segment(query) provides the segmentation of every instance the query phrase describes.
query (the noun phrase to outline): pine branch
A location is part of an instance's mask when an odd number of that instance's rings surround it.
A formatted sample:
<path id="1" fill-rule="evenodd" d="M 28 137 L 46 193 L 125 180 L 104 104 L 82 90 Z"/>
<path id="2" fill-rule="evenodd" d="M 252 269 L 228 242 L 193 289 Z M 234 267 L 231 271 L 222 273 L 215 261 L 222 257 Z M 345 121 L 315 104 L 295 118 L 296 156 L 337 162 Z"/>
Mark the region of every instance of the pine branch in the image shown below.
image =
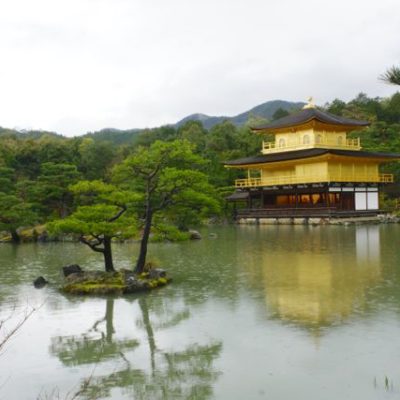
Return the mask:
<path id="1" fill-rule="evenodd" d="M 93 243 L 88 240 L 83 236 L 85 235 L 81 235 L 79 238 L 80 242 L 84 243 L 85 244 L 90 247 L 93 251 L 101 253 L 104 253 L 104 249 L 100 248 L 97 247 L 103 244 L 103 240 L 98 240 L 98 242 L 97 243 Z"/>
<path id="2" fill-rule="evenodd" d="M 114 216 L 108 220 L 106 221 L 109 222 L 113 222 L 119 218 L 124 214 L 122 213 L 125 213 L 127 209 L 126 206 L 122 206 L 121 210 Z"/>

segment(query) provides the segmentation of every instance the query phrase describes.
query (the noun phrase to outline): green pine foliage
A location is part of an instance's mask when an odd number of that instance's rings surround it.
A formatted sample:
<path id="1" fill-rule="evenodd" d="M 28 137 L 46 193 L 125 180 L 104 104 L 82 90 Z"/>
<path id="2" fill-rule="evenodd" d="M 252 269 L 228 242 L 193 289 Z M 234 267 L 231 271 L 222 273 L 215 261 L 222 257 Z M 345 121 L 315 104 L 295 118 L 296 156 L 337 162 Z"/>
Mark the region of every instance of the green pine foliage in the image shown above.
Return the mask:
<path id="1" fill-rule="evenodd" d="M 200 169 L 206 164 L 205 160 L 194 152 L 195 146 L 185 139 L 179 139 L 169 142 L 157 140 L 147 148 L 140 146 L 118 166 L 114 170 L 114 181 L 121 187 L 142 194 L 143 198 L 134 207 L 143 230 L 139 255 L 135 269 L 136 274 L 143 272 L 146 260 L 147 246 L 152 231 L 155 225 L 162 226 L 165 233 L 174 233 L 177 238 L 175 226 L 181 230 L 187 230 L 188 224 L 200 223 L 202 218 L 219 213 L 219 204 L 214 188 L 208 181 L 208 176 Z"/>
<path id="2" fill-rule="evenodd" d="M 115 186 L 99 181 L 81 181 L 70 187 L 70 191 L 74 195 L 77 206 L 76 210 L 72 214 L 65 218 L 54 221 L 48 224 L 48 228 L 52 234 L 56 235 L 60 233 L 74 233 L 78 235 L 80 241 L 90 247 L 93 251 L 102 253 L 104 257 L 105 267 L 106 271 L 114 271 L 111 243 L 113 239 L 131 237 L 136 233 L 137 221 L 134 215 L 129 211 L 130 207 L 130 203 L 140 201 L 141 196 L 131 192 L 121 190 Z"/>
<path id="3" fill-rule="evenodd" d="M 18 189 L 14 169 L 6 167 L 0 167 L 0 232 L 5 231 L 9 233 L 12 241 L 16 243 L 20 242 L 20 237 L 17 231 L 19 227 L 34 224 L 37 220 L 37 216 L 34 211 L 33 206 L 30 202 L 25 200 Z"/>
<path id="4" fill-rule="evenodd" d="M 400 67 L 398 66 L 392 66 L 392 67 L 388 69 L 385 73 L 381 75 L 380 79 L 390 84 L 399 85 L 400 85 Z"/>

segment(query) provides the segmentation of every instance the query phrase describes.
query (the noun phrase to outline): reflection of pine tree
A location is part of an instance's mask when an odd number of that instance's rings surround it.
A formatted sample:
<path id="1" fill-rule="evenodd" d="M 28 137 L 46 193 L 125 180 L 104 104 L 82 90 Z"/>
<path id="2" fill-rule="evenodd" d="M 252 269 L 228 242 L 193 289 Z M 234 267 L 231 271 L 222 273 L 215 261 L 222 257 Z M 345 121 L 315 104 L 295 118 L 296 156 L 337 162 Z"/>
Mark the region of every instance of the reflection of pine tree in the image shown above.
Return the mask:
<path id="1" fill-rule="evenodd" d="M 180 352 L 162 353 L 163 358 L 151 374 L 147 374 L 143 371 L 129 367 L 106 376 L 97 377 L 92 379 L 88 388 L 84 395 L 86 399 L 103 398 L 109 396 L 113 388 L 118 387 L 125 388 L 124 392 L 132 394 L 136 400 L 149 399 L 153 400 L 162 399 L 193 399 L 200 400 L 209 398 L 212 394 L 212 384 L 220 374 L 214 370 L 212 364 L 221 351 L 222 343 L 218 343 L 204 346 L 193 345 Z"/>
<path id="2" fill-rule="evenodd" d="M 56 354 L 65 366 L 74 366 L 78 365 L 96 363 L 120 357 L 123 352 L 136 348 L 140 343 L 136 340 L 113 340 L 113 335 L 115 332 L 113 325 L 113 317 L 114 299 L 107 299 L 106 304 L 106 310 L 105 317 L 95 322 L 91 329 L 84 333 L 80 337 L 72 336 L 64 336 L 53 338 L 50 350 L 52 354 Z M 105 321 L 106 332 L 102 332 L 99 328 Z"/>
<path id="3" fill-rule="evenodd" d="M 113 315 L 114 299 L 107 299 L 105 317 L 95 322 L 91 329 L 79 336 L 56 337 L 52 341 L 51 352 L 57 355 L 64 365 L 71 366 L 93 363 L 101 364 L 103 362 L 121 357 L 124 361 L 122 368 L 110 374 L 90 377 L 89 382 L 83 379 L 82 386 L 83 390 L 80 394 L 80 398 L 91 399 L 109 398 L 113 389 L 120 388 L 125 393 L 137 399 L 208 399 L 212 394 L 212 384 L 217 378 L 219 373 L 213 369 L 213 362 L 219 355 L 223 345 L 219 342 L 202 346 L 194 344 L 181 351 L 164 351 L 157 348 L 154 331 L 150 316 L 148 299 L 145 295 L 137 299 L 141 312 L 141 318 L 138 325 L 145 330 L 149 349 L 150 371 L 146 371 L 142 366 L 134 366 L 124 353 L 130 352 L 138 346 L 138 341 L 133 339 L 116 340 L 112 338 L 115 331 L 113 324 Z M 171 308 L 161 304 L 156 304 L 159 323 L 154 325 L 157 330 L 174 326 L 190 316 L 189 311 L 171 312 Z M 105 333 L 100 329 L 105 321 Z M 100 364 L 95 370 L 101 371 Z"/>

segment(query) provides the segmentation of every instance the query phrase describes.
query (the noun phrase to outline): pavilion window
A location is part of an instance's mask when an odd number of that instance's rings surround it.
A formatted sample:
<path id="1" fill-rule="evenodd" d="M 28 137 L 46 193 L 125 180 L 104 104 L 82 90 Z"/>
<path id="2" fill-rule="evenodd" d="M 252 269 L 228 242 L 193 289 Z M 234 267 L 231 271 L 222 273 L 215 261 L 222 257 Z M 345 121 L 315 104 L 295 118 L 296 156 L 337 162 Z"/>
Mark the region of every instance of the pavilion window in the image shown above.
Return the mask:
<path id="1" fill-rule="evenodd" d="M 276 196 L 276 205 L 279 206 L 294 206 L 296 203 L 296 197 L 293 193 L 293 195 L 289 194 L 290 195 L 280 195 Z"/>
<path id="2" fill-rule="evenodd" d="M 303 138 L 303 144 L 310 144 L 310 136 L 308 135 L 304 135 Z"/>
<path id="3" fill-rule="evenodd" d="M 343 143 L 343 137 L 341 136 L 340 135 L 337 139 L 337 143 L 338 145 L 342 145 Z"/>
<path id="4" fill-rule="evenodd" d="M 281 148 L 285 147 L 285 139 L 281 138 L 280 140 L 279 138 L 278 146 Z"/>
<path id="5" fill-rule="evenodd" d="M 340 193 L 329 193 L 329 204 L 332 206 L 336 206 L 340 204 Z"/>
<path id="6" fill-rule="evenodd" d="M 324 203 L 324 200 L 323 193 L 321 193 L 311 194 L 312 204 L 316 205 L 320 205 Z"/>
<path id="7" fill-rule="evenodd" d="M 322 142 L 322 136 L 321 135 L 317 135 L 316 139 L 316 143 L 319 144 L 323 143 Z"/>
<path id="8" fill-rule="evenodd" d="M 311 204 L 311 198 L 309 194 L 302 194 L 300 195 L 299 196 L 299 203 L 304 204 Z"/>

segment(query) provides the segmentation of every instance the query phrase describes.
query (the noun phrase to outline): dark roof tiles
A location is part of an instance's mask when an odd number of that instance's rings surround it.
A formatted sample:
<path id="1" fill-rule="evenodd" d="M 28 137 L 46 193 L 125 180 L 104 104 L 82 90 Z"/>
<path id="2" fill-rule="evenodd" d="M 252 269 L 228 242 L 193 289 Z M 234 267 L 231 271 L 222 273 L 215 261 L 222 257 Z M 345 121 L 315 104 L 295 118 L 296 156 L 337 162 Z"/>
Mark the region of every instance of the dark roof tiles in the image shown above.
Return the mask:
<path id="1" fill-rule="evenodd" d="M 250 128 L 255 131 L 262 130 L 268 130 L 279 129 L 288 127 L 301 125 L 308 122 L 312 120 L 316 120 L 323 123 L 331 125 L 340 125 L 350 127 L 362 127 L 370 125 L 368 121 L 360 121 L 331 114 L 330 113 L 321 111 L 315 108 L 307 108 L 299 112 L 279 119 L 267 124 Z"/>
<path id="2" fill-rule="evenodd" d="M 229 166 L 235 166 L 255 164 L 273 163 L 274 162 L 285 161 L 308 158 L 328 154 L 351 157 L 369 158 L 392 159 L 400 159 L 400 154 L 392 153 L 383 153 L 349 150 L 328 149 L 318 148 L 310 148 L 312 149 L 307 149 L 284 152 L 275 153 L 239 159 L 224 162 L 224 165 Z"/>

